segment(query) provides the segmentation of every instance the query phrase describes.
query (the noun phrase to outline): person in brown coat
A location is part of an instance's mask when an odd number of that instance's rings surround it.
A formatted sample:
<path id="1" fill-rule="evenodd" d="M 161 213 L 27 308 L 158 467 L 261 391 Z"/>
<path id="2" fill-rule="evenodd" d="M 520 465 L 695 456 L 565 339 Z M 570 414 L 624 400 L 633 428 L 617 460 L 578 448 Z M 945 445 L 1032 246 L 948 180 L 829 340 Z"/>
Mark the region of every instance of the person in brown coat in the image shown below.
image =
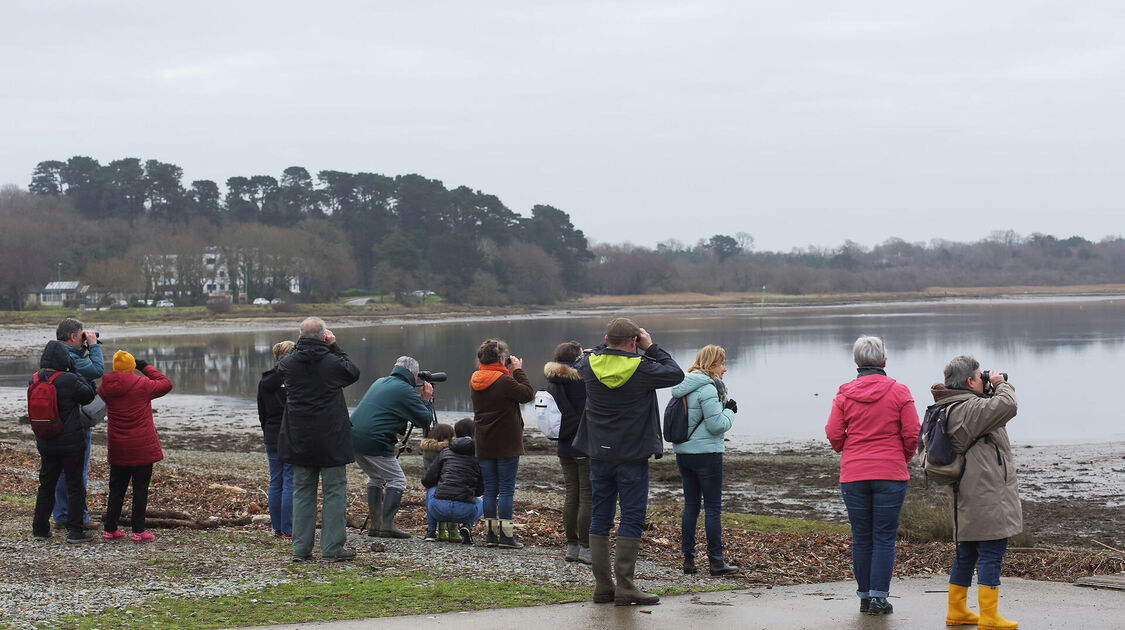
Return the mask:
<path id="1" fill-rule="evenodd" d="M 995 370 L 982 373 L 978 362 L 972 356 L 957 356 L 944 368 L 944 383 L 934 385 L 930 390 L 936 403 L 948 403 L 946 432 L 955 451 L 964 454 L 965 465 L 962 479 L 952 487 L 954 504 L 954 537 L 957 543 L 950 579 L 946 625 L 975 625 L 984 630 L 1010 630 L 1018 627 L 1017 622 L 1004 619 L 997 613 L 1001 563 L 1010 537 L 1021 532 L 1023 525 L 1016 470 L 1006 426 L 1018 411 L 1013 385 L 1007 383 L 1005 374 Z M 968 610 L 966 600 L 974 569 L 977 573 L 980 616 Z"/>
<path id="2" fill-rule="evenodd" d="M 482 470 L 485 488 L 483 503 L 487 534 L 487 545 L 517 549 L 524 546 L 515 539 L 512 519 L 515 484 L 520 455 L 524 454 L 523 441 L 523 421 L 519 405 L 533 400 L 535 392 L 522 368 L 522 360 L 511 355 L 507 344 L 502 340 L 488 339 L 483 342 L 477 352 L 479 368 L 471 377 L 471 398 L 474 410 L 475 436 L 475 452 Z"/>

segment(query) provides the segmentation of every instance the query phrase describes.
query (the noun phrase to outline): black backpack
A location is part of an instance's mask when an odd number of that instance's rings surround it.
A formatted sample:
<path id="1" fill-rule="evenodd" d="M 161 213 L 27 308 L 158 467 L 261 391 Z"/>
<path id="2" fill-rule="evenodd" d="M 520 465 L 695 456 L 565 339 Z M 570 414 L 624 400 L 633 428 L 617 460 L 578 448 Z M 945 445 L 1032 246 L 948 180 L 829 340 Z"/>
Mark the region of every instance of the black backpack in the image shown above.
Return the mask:
<path id="1" fill-rule="evenodd" d="M 674 444 L 681 444 L 688 441 L 703 421 L 702 417 L 689 432 L 688 425 L 688 409 L 686 397 L 677 397 L 673 396 L 666 406 L 663 419 L 663 433 L 666 440 Z"/>

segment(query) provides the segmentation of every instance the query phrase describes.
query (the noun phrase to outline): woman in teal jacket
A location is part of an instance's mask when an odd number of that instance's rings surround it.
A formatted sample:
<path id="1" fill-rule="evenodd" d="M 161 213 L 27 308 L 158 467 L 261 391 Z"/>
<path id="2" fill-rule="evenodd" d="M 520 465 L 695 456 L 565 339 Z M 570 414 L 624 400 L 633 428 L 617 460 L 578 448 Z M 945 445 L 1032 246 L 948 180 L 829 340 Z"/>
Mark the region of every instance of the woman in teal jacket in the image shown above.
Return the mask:
<path id="1" fill-rule="evenodd" d="M 695 537 L 701 498 L 704 508 L 710 575 L 719 576 L 735 572 L 739 568 L 724 562 L 721 534 L 722 491 L 724 436 L 731 428 L 737 408 L 736 402 L 728 397 L 722 378 L 726 371 L 724 349 L 716 345 L 707 345 L 700 350 L 682 382 L 671 389 L 672 396 L 686 398 L 688 409 L 688 424 L 690 435 L 687 441 L 673 446 L 681 476 L 684 494 L 684 505 L 681 522 L 681 546 L 684 557 L 683 570 L 684 574 L 695 574 Z"/>

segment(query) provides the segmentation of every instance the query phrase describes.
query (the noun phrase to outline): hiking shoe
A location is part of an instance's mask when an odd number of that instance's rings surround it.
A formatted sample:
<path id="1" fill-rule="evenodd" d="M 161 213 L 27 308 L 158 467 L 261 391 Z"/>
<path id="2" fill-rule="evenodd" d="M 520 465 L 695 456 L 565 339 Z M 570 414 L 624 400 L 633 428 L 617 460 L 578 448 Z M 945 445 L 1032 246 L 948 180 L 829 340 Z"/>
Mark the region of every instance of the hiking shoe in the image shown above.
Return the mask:
<path id="1" fill-rule="evenodd" d="M 428 530 L 425 535 L 423 540 L 427 542 L 434 542 L 438 541 L 437 531 L 433 530 Z"/>
<path id="2" fill-rule="evenodd" d="M 49 531 L 45 533 L 33 533 L 33 539 L 36 541 L 44 541 L 49 540 L 52 536 L 51 532 Z"/>
<path id="3" fill-rule="evenodd" d="M 871 597 L 869 600 L 869 606 L 866 614 L 870 616 L 878 616 L 890 614 L 893 612 L 893 607 L 884 597 Z"/>
<path id="4" fill-rule="evenodd" d="M 111 531 L 103 531 L 101 535 L 102 540 L 106 541 L 110 541 L 117 540 L 125 538 L 125 533 L 119 530 Z"/>
<path id="5" fill-rule="evenodd" d="M 324 560 L 330 562 L 345 562 L 354 560 L 356 557 L 356 552 L 354 549 L 345 547 L 338 552 L 335 556 L 329 557 L 325 557 Z"/>
<path id="6" fill-rule="evenodd" d="M 130 535 L 130 540 L 133 542 L 150 542 L 154 541 L 154 536 L 150 533 L 146 531 L 138 533 L 135 532 Z"/>
<path id="7" fill-rule="evenodd" d="M 93 541 L 96 538 L 84 531 L 78 534 L 71 534 L 66 537 L 66 542 L 72 544 L 80 544 Z"/>
<path id="8" fill-rule="evenodd" d="M 465 525 L 461 525 L 458 530 L 461 538 L 461 543 L 464 545 L 473 545 L 473 541 L 471 533 L 471 529 Z"/>
<path id="9" fill-rule="evenodd" d="M 297 563 L 301 563 L 312 562 L 312 558 L 311 553 L 301 556 L 293 556 L 291 559 L 292 562 Z"/>

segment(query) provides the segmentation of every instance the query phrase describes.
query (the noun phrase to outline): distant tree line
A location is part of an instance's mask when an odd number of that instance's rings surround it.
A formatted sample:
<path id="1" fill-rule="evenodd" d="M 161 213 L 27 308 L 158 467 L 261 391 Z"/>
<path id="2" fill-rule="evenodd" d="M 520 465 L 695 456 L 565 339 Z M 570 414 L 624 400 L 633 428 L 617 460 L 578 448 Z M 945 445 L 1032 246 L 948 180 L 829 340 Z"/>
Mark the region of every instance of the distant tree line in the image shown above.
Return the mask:
<path id="1" fill-rule="evenodd" d="M 324 170 L 314 177 L 303 167 L 286 168 L 279 179 L 266 175 L 229 177 L 224 195 L 213 180 L 197 180 L 184 187 L 181 167 L 160 161 L 125 158 L 103 165 L 90 157 L 76 156 L 64 161 L 43 161 L 35 167 L 28 190 L 34 198 L 63 201 L 82 221 L 114 226 L 114 232 L 155 238 L 131 238 L 131 254 L 113 266 L 123 273 L 132 264 L 136 286 L 144 277 L 144 254 L 169 252 L 166 236 L 175 235 L 186 242 L 179 250 L 220 246 L 228 265 L 260 270 L 259 278 L 275 277 L 264 272 L 281 267 L 285 256 L 296 259 L 288 270 L 302 278 L 313 273 L 310 298 L 326 299 L 334 291 L 353 284 L 393 292 L 398 300 L 408 300 L 413 291 L 433 291 L 452 301 L 483 304 L 550 303 L 584 288 L 584 275 L 591 256 L 585 236 L 562 210 L 546 205 L 533 206 L 530 217 L 519 216 L 493 196 L 461 186 L 450 191 L 439 181 L 416 175 L 391 176 Z M 85 259 L 69 261 L 68 272 L 85 272 L 87 262 L 104 260 L 108 253 L 96 248 Z M 184 281 L 185 298 L 199 301 Z M 269 293 L 277 287 L 253 287 Z M 310 257 L 299 257 L 305 248 Z"/>
<path id="2" fill-rule="evenodd" d="M 789 252 L 757 252 L 751 234 L 717 235 L 690 245 L 670 239 L 651 249 L 627 244 L 590 244 L 566 213 L 549 205 L 535 205 L 527 217 L 511 211 L 497 197 L 462 186 L 449 190 L 440 182 L 416 174 L 395 176 L 325 170 L 313 175 L 298 165 L 285 169 L 280 178 L 265 175 L 228 177 L 224 193 L 213 180 L 197 180 L 184 187 L 181 167 L 163 162 L 128 158 L 105 163 L 77 155 L 65 161 L 43 161 L 36 166 L 27 192 L 9 186 L 0 193 L 0 308 L 19 308 L 24 293 L 59 275 L 138 296 L 152 291 L 155 256 L 177 261 L 176 285 L 159 287 L 185 303 L 203 303 L 201 255 L 213 247 L 232 272 L 232 295 L 275 297 L 287 292 L 285 277 L 302 280 L 300 299 L 330 300 L 349 287 L 379 289 L 407 303 L 415 291 L 434 291 L 449 301 L 488 305 L 553 303 L 577 293 L 619 294 L 669 292 L 769 291 L 779 293 L 915 291 L 934 286 L 1064 285 L 1125 282 L 1125 239 L 1110 237 L 1098 242 L 1039 234 L 1023 237 L 1009 230 L 969 244 L 939 240 L 916 244 L 893 238 L 871 248 L 849 241 L 838 247 L 795 249 Z"/>
<path id="3" fill-rule="evenodd" d="M 964 243 L 935 239 L 927 243 L 910 243 L 896 237 L 870 248 L 848 240 L 841 247 L 795 249 L 788 253 L 752 251 L 753 239 L 748 234 L 716 235 L 691 247 L 670 239 L 651 249 L 627 245 L 599 245 L 592 249 L 595 260 L 588 273 L 590 292 L 609 294 L 694 291 L 702 293 L 759 291 L 765 288 L 774 293 L 791 294 L 919 291 L 931 287 L 975 287 L 1025 285 L 1064 285 L 1125 283 L 1125 240 L 1118 236 L 1105 238 L 1096 243 L 1077 236 L 1064 239 L 1037 233 L 1024 238 L 1012 231 L 1002 231 L 976 242 Z"/>

